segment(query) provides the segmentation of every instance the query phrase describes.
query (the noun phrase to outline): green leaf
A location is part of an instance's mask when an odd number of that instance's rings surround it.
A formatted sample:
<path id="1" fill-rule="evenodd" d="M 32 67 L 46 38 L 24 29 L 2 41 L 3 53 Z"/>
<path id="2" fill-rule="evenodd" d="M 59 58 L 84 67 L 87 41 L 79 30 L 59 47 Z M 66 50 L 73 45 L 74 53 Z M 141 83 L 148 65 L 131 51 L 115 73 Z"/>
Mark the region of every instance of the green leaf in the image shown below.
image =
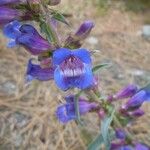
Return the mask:
<path id="1" fill-rule="evenodd" d="M 79 98 L 83 91 L 81 90 L 80 92 L 75 95 L 75 110 L 77 118 L 77 122 L 81 125 L 83 125 L 82 121 L 81 120 L 79 109 Z"/>
<path id="2" fill-rule="evenodd" d="M 103 63 L 105 64 L 100 64 L 95 66 L 92 68 L 92 72 L 94 72 L 94 73 L 101 70 L 102 69 L 108 67 L 112 66 L 111 65 L 110 63 Z"/>
<path id="3" fill-rule="evenodd" d="M 52 17 L 57 20 L 61 22 L 66 24 L 66 25 L 70 26 L 68 22 L 64 16 L 60 13 L 56 12 L 53 12 L 53 13 Z"/>
<path id="4" fill-rule="evenodd" d="M 111 115 L 107 117 L 105 117 L 101 124 L 101 130 L 103 139 L 105 144 L 106 150 L 109 150 L 111 145 L 110 137 L 109 128 L 113 119 L 115 110 L 114 109 L 111 113 Z"/>
<path id="5" fill-rule="evenodd" d="M 55 43 L 56 41 L 55 35 L 54 35 L 52 30 L 51 30 L 50 26 L 45 23 L 46 22 L 41 21 L 40 26 L 42 32 L 45 33 L 46 36 L 49 42 L 51 42 Z"/>
<path id="6" fill-rule="evenodd" d="M 102 134 L 100 134 L 91 142 L 93 143 L 90 143 L 87 149 L 88 150 L 100 150 L 100 148 L 104 141 L 103 142 L 103 138 Z"/>

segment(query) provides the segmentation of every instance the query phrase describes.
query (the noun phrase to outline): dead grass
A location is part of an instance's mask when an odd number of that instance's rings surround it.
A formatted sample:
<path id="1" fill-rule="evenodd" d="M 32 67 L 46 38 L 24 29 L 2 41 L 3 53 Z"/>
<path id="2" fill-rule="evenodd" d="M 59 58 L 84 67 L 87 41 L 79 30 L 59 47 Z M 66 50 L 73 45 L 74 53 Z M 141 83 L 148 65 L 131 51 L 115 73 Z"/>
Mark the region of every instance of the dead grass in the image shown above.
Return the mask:
<path id="1" fill-rule="evenodd" d="M 61 92 L 57 89 L 52 81 L 45 83 L 36 81 L 29 85 L 24 85 L 24 74 L 26 69 L 26 65 L 30 55 L 22 49 L 6 49 L 6 41 L 2 38 L 0 38 L 1 45 L 0 56 L 0 102 L 0 150 L 12 149 L 46 150 L 57 150 L 61 149 L 66 150 L 84 150 L 90 138 L 85 139 L 90 135 L 95 136 L 98 132 L 99 121 L 94 114 L 90 114 L 84 117 L 86 122 L 85 129 L 77 126 L 76 123 L 72 122 L 66 125 L 63 125 L 58 122 L 55 117 L 55 111 L 58 104 L 63 101 L 63 96 L 67 94 Z M 87 40 L 84 46 L 90 49 L 98 49 L 99 52 L 94 55 L 96 58 L 94 63 L 111 62 L 115 66 L 111 69 L 101 73 L 101 81 L 100 86 L 106 91 L 116 91 L 123 85 L 133 82 L 137 83 L 141 85 L 145 84 L 147 80 L 143 80 L 137 81 L 134 75 L 133 76 L 129 70 L 138 69 L 150 72 L 149 66 L 150 62 L 150 52 L 149 54 L 150 44 L 146 41 L 136 34 L 140 30 L 143 23 L 143 16 L 139 14 L 138 16 L 125 12 L 123 12 L 119 9 L 110 8 L 105 16 L 100 16 L 93 5 L 92 1 L 76 0 L 72 1 L 68 0 L 64 0 L 61 8 L 63 8 L 64 12 L 76 14 L 69 20 L 74 20 L 73 26 L 75 27 L 85 19 L 92 19 L 97 23 L 92 35 L 100 41 L 95 45 L 91 45 Z M 148 121 L 149 115 L 147 115 L 140 119 L 133 129 L 133 131 L 138 139 L 145 141 L 149 144 L 150 142 L 149 122 Z M 147 104 L 144 108 L 148 111 L 149 107 Z M 86 133 L 88 129 L 90 133 Z M 10 82 L 12 87 L 10 89 Z M 8 86 L 5 85 L 9 82 Z"/>

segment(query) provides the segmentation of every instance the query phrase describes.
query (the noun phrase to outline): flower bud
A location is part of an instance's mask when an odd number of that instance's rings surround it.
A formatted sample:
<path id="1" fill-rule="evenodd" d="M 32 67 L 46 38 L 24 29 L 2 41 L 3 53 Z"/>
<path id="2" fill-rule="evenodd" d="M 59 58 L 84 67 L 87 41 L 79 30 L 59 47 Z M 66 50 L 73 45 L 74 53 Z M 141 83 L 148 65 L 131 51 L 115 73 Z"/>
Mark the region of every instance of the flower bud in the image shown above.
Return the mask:
<path id="1" fill-rule="evenodd" d="M 118 99 L 122 99 L 127 98 L 132 96 L 136 93 L 138 89 L 136 85 L 129 85 L 125 87 L 113 96 L 115 97 L 113 98 Z"/>
<path id="2" fill-rule="evenodd" d="M 15 9 L 13 9 L 6 7 L 0 7 L 0 25 L 5 25 L 5 24 L 10 22 L 16 19 L 19 19 L 22 15 L 22 13 Z"/>
<path id="3" fill-rule="evenodd" d="M 115 132 L 116 132 L 116 137 L 119 139 L 125 139 L 126 138 L 126 134 L 123 129 L 119 128 L 117 128 Z"/>
<path id="4" fill-rule="evenodd" d="M 71 35 L 66 39 L 65 43 L 65 47 L 69 47 L 73 49 L 81 47 L 82 43 L 82 41 L 86 39 L 90 33 L 94 26 L 94 23 L 91 21 L 86 21 L 84 22 L 83 22 L 79 28 L 75 33 L 76 34 Z"/>
<path id="5" fill-rule="evenodd" d="M 144 115 L 144 111 L 140 109 L 137 109 L 137 110 L 129 112 L 128 111 L 129 116 L 134 117 L 140 117 Z"/>

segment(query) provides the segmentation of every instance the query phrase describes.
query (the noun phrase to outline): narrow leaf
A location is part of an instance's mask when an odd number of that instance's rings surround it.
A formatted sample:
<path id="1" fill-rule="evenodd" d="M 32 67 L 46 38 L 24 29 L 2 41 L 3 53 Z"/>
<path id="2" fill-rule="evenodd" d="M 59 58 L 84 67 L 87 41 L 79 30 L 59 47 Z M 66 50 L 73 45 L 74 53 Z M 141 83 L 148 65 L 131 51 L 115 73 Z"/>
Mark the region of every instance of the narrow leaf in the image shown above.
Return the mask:
<path id="1" fill-rule="evenodd" d="M 102 135 L 105 145 L 106 149 L 109 150 L 110 148 L 111 143 L 110 139 L 109 128 L 113 119 L 114 114 L 115 110 L 113 110 L 111 114 L 111 116 L 107 117 L 102 121 L 101 128 Z"/>
<path id="2" fill-rule="evenodd" d="M 105 64 L 100 64 L 93 67 L 92 70 L 94 73 L 101 70 L 102 69 L 108 67 L 112 66 L 111 65 L 110 63 L 103 63 Z"/>
<path id="3" fill-rule="evenodd" d="M 51 30 L 50 26 L 45 23 L 46 22 L 41 22 L 40 25 L 41 30 L 44 34 L 45 33 L 46 36 L 49 42 L 54 42 L 55 44 L 56 40 L 56 39 L 54 35 L 52 30 Z"/>
<path id="4" fill-rule="evenodd" d="M 92 142 L 91 145 L 90 143 L 87 149 L 88 150 L 100 150 L 100 148 L 104 141 L 103 142 L 103 137 L 100 133 Z"/>
<path id="5" fill-rule="evenodd" d="M 53 18 L 61 22 L 66 24 L 66 25 L 70 26 L 68 22 L 65 17 L 61 14 L 57 12 L 54 12 L 52 16 L 53 16 Z"/>

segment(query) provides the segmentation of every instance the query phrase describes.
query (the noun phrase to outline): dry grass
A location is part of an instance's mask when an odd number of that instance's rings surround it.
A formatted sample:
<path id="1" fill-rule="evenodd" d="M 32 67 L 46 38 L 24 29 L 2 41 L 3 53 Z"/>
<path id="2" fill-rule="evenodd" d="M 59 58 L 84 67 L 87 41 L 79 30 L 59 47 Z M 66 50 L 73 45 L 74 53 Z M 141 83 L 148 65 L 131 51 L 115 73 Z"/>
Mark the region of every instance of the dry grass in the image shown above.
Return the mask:
<path id="1" fill-rule="evenodd" d="M 26 65 L 30 55 L 21 48 L 11 49 L 6 49 L 6 41 L 2 38 L 0 38 L 1 45 L 0 56 L 0 64 L 1 68 L 0 73 L 0 149 L 3 150 L 11 149 L 48 150 L 57 150 L 61 149 L 66 150 L 84 150 L 90 139 L 89 133 L 92 133 L 92 136 L 97 136 L 99 124 L 95 114 L 90 114 L 84 117 L 86 122 L 85 129 L 90 131 L 88 133 L 81 127 L 77 126 L 76 123 L 72 122 L 64 126 L 57 121 L 55 117 L 55 111 L 58 104 L 63 101 L 63 96 L 67 94 L 61 92 L 57 89 L 52 81 L 45 83 L 36 81 L 29 85 L 24 85 L 24 74 L 26 69 Z M 91 1 L 75 0 L 71 2 L 70 0 L 64 0 L 61 8 L 63 8 L 66 12 L 75 14 L 70 20 L 74 20 L 73 26 L 77 27 L 78 23 L 83 21 L 85 18 L 92 19 L 96 22 L 96 26 L 92 34 L 93 37 L 97 38 L 98 42 L 97 44 L 90 44 L 87 39 L 84 46 L 90 49 L 99 49 L 98 53 L 94 54 L 95 59 L 95 63 L 102 62 L 111 62 L 113 65 L 112 69 L 101 72 L 101 81 L 100 86 L 106 91 L 116 91 L 123 85 L 133 82 L 137 83 L 141 85 L 145 84 L 149 79 L 142 78 L 132 75 L 133 70 L 143 70 L 148 74 L 150 71 L 149 67 L 150 61 L 150 44 L 139 36 L 137 34 L 141 27 L 143 18 L 140 14 L 137 16 L 112 7 L 102 18 Z M 150 122 L 148 122 L 149 114 L 139 119 L 138 124 L 136 122 L 133 132 L 137 135 L 136 137 L 141 140 L 146 140 L 148 145 L 150 142 L 150 132 L 148 131 Z M 148 111 L 149 107 L 147 104 L 144 108 Z M 80 135 L 84 132 L 83 136 Z"/>

